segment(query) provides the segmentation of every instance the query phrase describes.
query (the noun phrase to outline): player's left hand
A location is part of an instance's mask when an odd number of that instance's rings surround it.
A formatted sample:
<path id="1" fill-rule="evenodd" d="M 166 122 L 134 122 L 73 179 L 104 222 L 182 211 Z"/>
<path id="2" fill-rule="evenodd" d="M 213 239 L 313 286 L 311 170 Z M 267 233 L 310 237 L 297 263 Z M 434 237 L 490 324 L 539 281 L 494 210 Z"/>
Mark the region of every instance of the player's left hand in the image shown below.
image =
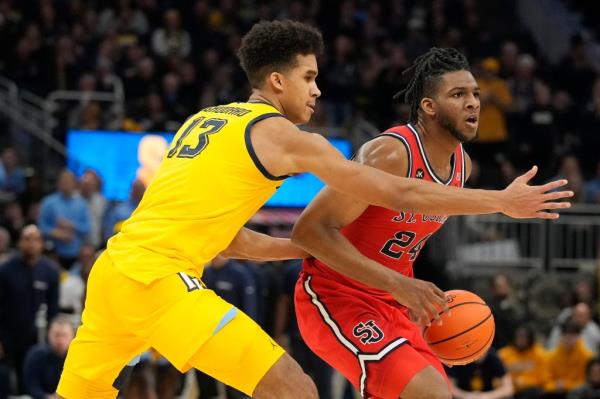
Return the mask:
<path id="1" fill-rule="evenodd" d="M 433 322 L 439 322 L 441 313 L 448 311 L 448 304 L 446 300 L 445 293 L 432 283 L 427 281 L 411 278 L 398 274 L 396 284 L 394 284 L 394 289 L 390 291 L 391 295 L 401 304 L 408 308 L 412 319 L 417 325 L 429 326 Z"/>

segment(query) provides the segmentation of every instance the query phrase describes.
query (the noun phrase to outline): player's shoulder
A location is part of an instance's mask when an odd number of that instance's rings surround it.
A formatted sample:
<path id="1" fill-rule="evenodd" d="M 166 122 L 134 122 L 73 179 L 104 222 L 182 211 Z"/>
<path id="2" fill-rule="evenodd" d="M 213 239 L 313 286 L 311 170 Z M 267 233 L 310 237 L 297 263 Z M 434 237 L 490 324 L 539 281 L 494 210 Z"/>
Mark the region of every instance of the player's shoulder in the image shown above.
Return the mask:
<path id="1" fill-rule="evenodd" d="M 267 133 L 274 133 L 281 132 L 283 133 L 298 132 L 299 130 L 293 123 L 282 114 L 272 113 L 267 113 L 259 116 L 254 122 L 252 128 L 256 130 Z"/>
<path id="2" fill-rule="evenodd" d="M 401 176 L 405 176 L 408 168 L 408 151 L 405 143 L 392 135 L 383 134 L 363 144 L 357 153 L 356 160 L 361 163 Z"/>
<path id="3" fill-rule="evenodd" d="M 317 151 L 323 146 L 328 145 L 328 141 L 322 135 L 301 130 L 294 124 L 285 117 L 271 117 L 258 121 L 252 128 L 252 132 L 253 138 L 258 137 L 266 139 L 273 145 L 277 146 L 283 151 L 287 153 L 293 153 L 303 147 L 307 146 Z"/>

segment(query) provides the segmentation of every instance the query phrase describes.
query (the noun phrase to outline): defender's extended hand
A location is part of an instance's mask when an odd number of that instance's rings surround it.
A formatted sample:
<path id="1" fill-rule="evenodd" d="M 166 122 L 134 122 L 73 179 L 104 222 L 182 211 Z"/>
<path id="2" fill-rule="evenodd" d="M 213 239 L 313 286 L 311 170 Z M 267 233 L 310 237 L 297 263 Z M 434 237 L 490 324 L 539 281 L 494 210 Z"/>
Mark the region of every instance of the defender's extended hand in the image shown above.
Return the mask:
<path id="1" fill-rule="evenodd" d="M 562 191 L 550 192 L 569 183 L 564 179 L 551 182 L 543 185 L 533 186 L 527 184 L 537 173 L 538 167 L 534 166 L 526 173 L 518 177 L 508 186 L 502 192 L 505 197 L 505 206 L 502 213 L 513 218 L 527 218 L 558 219 L 559 213 L 548 212 L 551 210 L 570 208 L 571 202 L 559 202 L 555 201 L 565 198 L 569 198 L 573 196 L 573 191 Z"/>

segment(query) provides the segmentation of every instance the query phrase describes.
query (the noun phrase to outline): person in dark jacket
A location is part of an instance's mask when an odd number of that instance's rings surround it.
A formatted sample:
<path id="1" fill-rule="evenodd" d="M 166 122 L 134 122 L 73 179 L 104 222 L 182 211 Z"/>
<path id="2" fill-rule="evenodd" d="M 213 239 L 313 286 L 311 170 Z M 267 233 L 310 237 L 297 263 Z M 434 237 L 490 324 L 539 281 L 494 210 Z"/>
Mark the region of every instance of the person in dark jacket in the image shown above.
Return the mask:
<path id="1" fill-rule="evenodd" d="M 35 345 L 28 352 L 25 358 L 23 374 L 24 378 L 25 393 L 36 399 L 46 399 L 53 396 L 58 384 L 66 356 L 68 347 L 75 334 L 75 329 L 71 321 L 67 315 L 59 315 L 51 322 L 48 333 L 48 343 Z"/>
<path id="2" fill-rule="evenodd" d="M 42 256 L 43 246 L 42 234 L 36 226 L 30 225 L 23 228 L 18 245 L 18 253 L 0 266 L 0 342 L 6 353 L 7 362 L 16 372 L 20 393 L 23 388 L 22 372 L 24 357 L 30 347 L 37 343 L 40 332 L 45 335 L 43 330 L 48 323 L 58 312 L 58 295 L 59 275 L 57 266 L 48 259 Z"/>

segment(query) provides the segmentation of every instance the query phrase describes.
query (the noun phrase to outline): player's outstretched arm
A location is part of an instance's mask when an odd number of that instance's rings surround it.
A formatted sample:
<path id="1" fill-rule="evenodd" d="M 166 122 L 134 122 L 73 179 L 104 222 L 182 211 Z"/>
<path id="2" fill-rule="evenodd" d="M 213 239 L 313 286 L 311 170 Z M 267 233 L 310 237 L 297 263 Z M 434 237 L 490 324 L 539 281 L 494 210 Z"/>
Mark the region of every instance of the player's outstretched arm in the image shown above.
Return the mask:
<path id="1" fill-rule="evenodd" d="M 275 238 L 243 227 L 238 233 L 225 251 L 221 252 L 221 255 L 228 258 L 254 260 L 261 261 L 282 260 L 303 258 L 311 256 L 286 238 Z"/>
<path id="2" fill-rule="evenodd" d="M 408 179 L 396 176 L 374 168 L 346 160 L 343 156 L 320 135 L 302 132 L 284 118 L 269 118 L 256 124 L 252 131 L 252 141 L 258 157 L 269 172 L 274 175 L 282 175 L 306 172 L 312 172 L 320 178 L 328 185 L 351 196 L 357 200 L 391 209 L 430 214 L 459 215 L 480 214 L 501 212 L 516 218 L 537 218 L 554 219 L 559 215 L 548 211 L 570 207 L 569 202 L 555 202 L 560 199 L 571 197 L 573 193 L 569 191 L 548 192 L 567 184 L 564 180 L 557 181 L 540 186 L 531 186 L 527 184 L 537 171 L 536 167 L 518 178 L 503 191 L 491 190 L 461 189 L 415 179 Z"/>
<path id="3" fill-rule="evenodd" d="M 443 292 L 432 283 L 407 277 L 383 266 L 364 255 L 341 233 L 341 229 L 351 223 L 364 212 L 368 205 L 329 187 L 325 187 L 304 211 L 296 223 L 292 235 L 293 241 L 338 272 L 346 276 L 370 286 L 389 292 L 398 302 L 408 307 L 421 324 L 425 324 L 438 317 L 438 311 L 447 307 Z M 365 144 L 357 157 L 358 161 L 402 175 L 406 173 L 406 151 L 400 142 L 390 137 L 382 137 Z"/>

